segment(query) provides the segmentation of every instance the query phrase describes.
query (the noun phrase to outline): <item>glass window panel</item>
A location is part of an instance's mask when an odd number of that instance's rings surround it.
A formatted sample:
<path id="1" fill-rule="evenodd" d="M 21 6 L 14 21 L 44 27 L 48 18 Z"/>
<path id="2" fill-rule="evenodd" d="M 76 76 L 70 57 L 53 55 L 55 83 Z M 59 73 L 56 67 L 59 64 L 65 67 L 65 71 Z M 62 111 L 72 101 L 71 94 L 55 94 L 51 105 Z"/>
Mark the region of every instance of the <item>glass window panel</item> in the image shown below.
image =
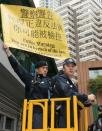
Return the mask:
<path id="1" fill-rule="evenodd" d="M 0 115 L 0 129 L 4 128 L 3 127 L 4 116 L 1 114 Z"/>
<path id="2" fill-rule="evenodd" d="M 94 70 L 89 70 L 89 77 L 90 79 L 94 79 L 98 76 L 102 76 L 102 69 L 92 69 Z"/>
<path id="3" fill-rule="evenodd" d="M 14 127 L 14 120 L 8 117 L 6 117 L 6 120 L 5 129 L 12 131 L 13 131 Z"/>

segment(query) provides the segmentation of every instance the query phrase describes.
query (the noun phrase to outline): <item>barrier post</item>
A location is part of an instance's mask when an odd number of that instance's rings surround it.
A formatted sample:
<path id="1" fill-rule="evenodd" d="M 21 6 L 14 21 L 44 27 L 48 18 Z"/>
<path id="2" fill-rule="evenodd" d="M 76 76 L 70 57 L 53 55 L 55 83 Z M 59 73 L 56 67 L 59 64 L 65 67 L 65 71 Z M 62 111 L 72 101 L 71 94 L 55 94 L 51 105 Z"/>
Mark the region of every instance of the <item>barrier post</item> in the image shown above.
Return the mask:
<path id="1" fill-rule="evenodd" d="M 22 125 L 22 131 L 25 131 L 26 127 L 26 123 L 27 111 L 27 100 L 25 98 L 23 108 L 23 112 Z"/>
<path id="2" fill-rule="evenodd" d="M 74 131 L 78 131 L 78 115 L 77 102 L 77 97 L 75 95 L 73 98 L 73 105 L 74 117 Z"/>

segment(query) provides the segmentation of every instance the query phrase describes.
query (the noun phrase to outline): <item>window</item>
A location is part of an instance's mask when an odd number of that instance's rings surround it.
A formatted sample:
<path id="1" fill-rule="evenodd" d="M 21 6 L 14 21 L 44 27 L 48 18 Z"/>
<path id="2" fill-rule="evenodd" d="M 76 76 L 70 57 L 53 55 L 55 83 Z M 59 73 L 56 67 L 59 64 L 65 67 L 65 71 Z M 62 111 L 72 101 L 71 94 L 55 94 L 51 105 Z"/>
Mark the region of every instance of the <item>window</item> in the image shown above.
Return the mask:
<path id="1" fill-rule="evenodd" d="M 102 69 L 90 69 L 89 72 L 89 78 L 94 79 L 98 76 L 102 76 Z"/>
<path id="2" fill-rule="evenodd" d="M 4 128 L 3 127 L 3 122 L 4 116 L 0 114 L 0 129 Z"/>
<path id="3" fill-rule="evenodd" d="M 17 126 L 13 124 L 15 123 L 14 122 L 15 120 L 2 114 L 0 114 L 0 131 L 2 130 L 5 131 L 5 130 L 8 131 L 14 131 L 14 126 Z M 4 125 L 5 125 L 5 126 L 4 127 Z"/>
<path id="4" fill-rule="evenodd" d="M 14 124 L 14 120 L 8 117 L 6 117 L 6 120 L 5 129 L 12 131 L 13 131 L 14 127 L 13 128 Z"/>

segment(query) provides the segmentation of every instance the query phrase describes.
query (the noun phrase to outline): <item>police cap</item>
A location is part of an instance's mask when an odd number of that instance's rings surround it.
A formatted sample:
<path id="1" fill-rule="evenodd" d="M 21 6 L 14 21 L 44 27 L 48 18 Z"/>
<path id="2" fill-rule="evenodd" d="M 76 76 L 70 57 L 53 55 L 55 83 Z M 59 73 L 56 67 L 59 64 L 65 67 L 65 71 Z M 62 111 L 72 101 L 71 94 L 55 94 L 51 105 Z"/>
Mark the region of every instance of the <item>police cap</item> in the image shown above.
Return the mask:
<path id="1" fill-rule="evenodd" d="M 38 68 L 44 66 L 48 66 L 48 63 L 45 61 L 40 61 L 35 64 L 35 68 Z"/>
<path id="2" fill-rule="evenodd" d="M 74 64 L 72 65 L 76 66 L 76 61 L 75 63 L 74 59 L 70 58 L 68 58 L 64 60 L 63 65 L 63 66 L 69 64 Z"/>

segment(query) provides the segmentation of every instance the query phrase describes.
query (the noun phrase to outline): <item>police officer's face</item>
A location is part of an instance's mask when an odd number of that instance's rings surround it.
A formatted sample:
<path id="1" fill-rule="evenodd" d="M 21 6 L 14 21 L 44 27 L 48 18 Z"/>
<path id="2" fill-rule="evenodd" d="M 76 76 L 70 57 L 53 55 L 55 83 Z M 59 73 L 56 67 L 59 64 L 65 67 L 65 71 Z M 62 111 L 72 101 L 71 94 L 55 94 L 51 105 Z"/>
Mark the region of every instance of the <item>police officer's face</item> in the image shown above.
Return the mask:
<path id="1" fill-rule="evenodd" d="M 43 67 L 39 67 L 37 70 L 37 73 L 42 75 L 45 76 L 47 75 L 48 71 L 48 66 L 41 66 Z"/>
<path id="2" fill-rule="evenodd" d="M 76 67 L 74 64 L 68 64 L 64 65 L 64 69 L 63 67 L 64 72 L 67 76 L 72 77 L 74 75 Z"/>

